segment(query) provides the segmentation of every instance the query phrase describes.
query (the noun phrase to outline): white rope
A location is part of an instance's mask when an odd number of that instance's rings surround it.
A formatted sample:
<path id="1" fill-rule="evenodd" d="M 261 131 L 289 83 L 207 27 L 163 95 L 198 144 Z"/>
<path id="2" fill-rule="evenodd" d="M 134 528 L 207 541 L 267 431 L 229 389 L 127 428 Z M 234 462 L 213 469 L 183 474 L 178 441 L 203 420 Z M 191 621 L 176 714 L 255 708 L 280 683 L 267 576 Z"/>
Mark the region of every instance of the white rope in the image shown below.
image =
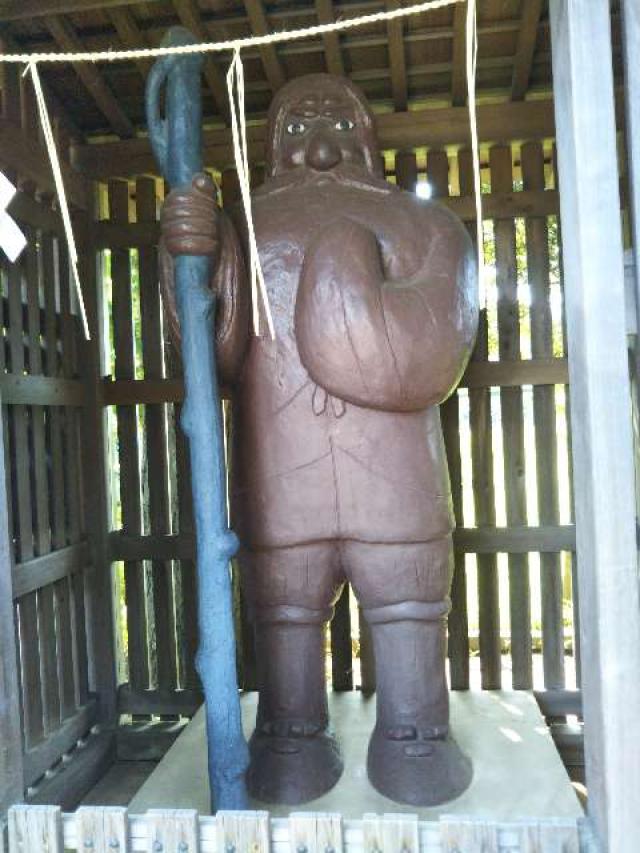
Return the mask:
<path id="1" fill-rule="evenodd" d="M 89 341 L 90 335 L 81 285 L 78 272 L 78 257 L 59 159 L 47 107 L 36 62 L 30 60 L 24 74 L 30 72 L 32 78 L 40 120 L 48 153 L 52 168 L 58 200 L 68 247 L 70 265 L 80 310 L 85 336 Z"/>
<path id="2" fill-rule="evenodd" d="M 235 50 L 227 75 L 227 87 L 231 112 L 234 155 L 248 232 L 249 252 L 249 271 L 251 283 L 254 333 L 260 335 L 258 296 L 258 287 L 265 312 L 271 338 L 275 340 L 275 331 L 265 282 L 259 258 L 252 213 L 250 190 L 250 175 L 247 148 L 246 121 L 244 94 L 244 72 L 239 50 Z"/>
<path id="3" fill-rule="evenodd" d="M 0 61 L 23 64 L 33 62 L 107 62 L 154 58 L 168 55 L 223 52 L 228 50 L 235 51 L 248 47 L 255 47 L 313 37 L 332 32 L 336 32 L 371 24 L 402 18 L 459 3 L 466 0 L 423 0 L 423 2 L 404 7 L 388 10 L 287 31 L 273 32 L 268 34 L 218 42 L 206 42 L 195 44 L 134 49 L 78 52 L 47 52 L 28 54 L 0 54 Z"/>
<path id="4" fill-rule="evenodd" d="M 0 54 L 0 62 L 27 63 L 27 71 L 31 71 L 44 136 L 53 171 L 85 333 L 89 337 L 87 320 L 77 268 L 77 254 L 57 151 L 37 67 L 37 63 L 114 61 L 177 55 L 234 51 L 227 77 L 227 87 L 231 114 L 234 155 L 248 231 L 249 253 L 249 272 L 251 283 L 254 332 L 260 335 L 258 295 L 262 301 L 271 338 L 276 337 L 264 278 L 260 263 L 252 214 L 246 128 L 244 73 L 240 52 L 242 48 L 302 39 L 413 15 L 467 1 L 466 32 L 466 70 L 477 227 L 478 269 L 481 293 L 484 293 L 484 264 L 480 165 L 475 92 L 477 52 L 476 0 L 426 0 L 417 4 L 308 27 L 227 41 L 131 50 L 57 53 L 13 54 Z"/>

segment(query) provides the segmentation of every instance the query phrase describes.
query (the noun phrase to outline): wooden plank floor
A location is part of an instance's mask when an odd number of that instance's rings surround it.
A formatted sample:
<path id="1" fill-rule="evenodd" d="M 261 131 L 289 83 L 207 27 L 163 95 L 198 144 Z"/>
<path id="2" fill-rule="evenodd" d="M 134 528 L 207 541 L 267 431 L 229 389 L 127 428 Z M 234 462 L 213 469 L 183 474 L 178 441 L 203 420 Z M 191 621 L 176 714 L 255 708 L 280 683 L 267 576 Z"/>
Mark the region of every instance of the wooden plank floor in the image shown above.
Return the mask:
<path id="1" fill-rule="evenodd" d="M 82 801 L 80 805 L 127 806 L 157 765 L 156 761 L 116 761 L 103 777 L 87 794 Z"/>

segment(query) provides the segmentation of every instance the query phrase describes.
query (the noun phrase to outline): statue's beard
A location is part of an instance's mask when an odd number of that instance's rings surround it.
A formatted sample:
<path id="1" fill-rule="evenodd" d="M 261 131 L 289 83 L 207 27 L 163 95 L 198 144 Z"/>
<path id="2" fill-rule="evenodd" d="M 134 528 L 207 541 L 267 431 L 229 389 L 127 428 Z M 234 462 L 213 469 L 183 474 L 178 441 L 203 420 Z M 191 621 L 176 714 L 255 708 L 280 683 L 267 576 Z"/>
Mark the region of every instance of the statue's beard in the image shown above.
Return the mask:
<path id="1" fill-rule="evenodd" d="M 343 162 L 331 169 L 324 171 L 317 171 L 306 166 L 301 166 L 281 172 L 267 180 L 260 192 L 273 193 L 294 188 L 310 188 L 330 184 L 335 184 L 351 188 L 377 192 L 387 192 L 391 190 L 391 186 L 382 179 L 371 174 L 364 165 L 358 166 Z"/>

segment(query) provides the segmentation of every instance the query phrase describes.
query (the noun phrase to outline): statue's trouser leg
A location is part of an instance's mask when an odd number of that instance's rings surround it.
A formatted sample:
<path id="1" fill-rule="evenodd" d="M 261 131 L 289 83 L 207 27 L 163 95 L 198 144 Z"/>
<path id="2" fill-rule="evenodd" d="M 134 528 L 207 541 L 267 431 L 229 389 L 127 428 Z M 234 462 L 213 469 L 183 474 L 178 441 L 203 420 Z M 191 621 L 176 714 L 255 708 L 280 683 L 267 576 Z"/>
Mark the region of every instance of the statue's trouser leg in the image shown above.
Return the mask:
<path id="1" fill-rule="evenodd" d="M 250 744 L 251 760 L 248 781 L 251 794 L 259 800 L 294 805 L 316 798 L 333 786 L 342 773 L 342 764 L 336 742 L 327 730 L 328 720 L 324 652 L 325 624 L 332 618 L 334 601 L 342 588 L 335 546 L 328 543 L 258 552 L 244 552 L 241 557 L 244 581 L 255 632 L 260 696 L 256 730 Z"/>
<path id="2" fill-rule="evenodd" d="M 449 703 L 445 672 L 446 644 L 446 615 L 449 609 L 448 595 L 451 577 L 451 537 L 427 543 L 379 544 L 348 543 L 344 550 L 344 563 L 371 629 L 376 665 L 377 699 L 377 722 L 369 745 L 368 764 L 369 779 L 379 791 L 394 800 L 415 805 L 433 805 L 460 795 L 472 779 L 470 764 L 449 734 Z"/>

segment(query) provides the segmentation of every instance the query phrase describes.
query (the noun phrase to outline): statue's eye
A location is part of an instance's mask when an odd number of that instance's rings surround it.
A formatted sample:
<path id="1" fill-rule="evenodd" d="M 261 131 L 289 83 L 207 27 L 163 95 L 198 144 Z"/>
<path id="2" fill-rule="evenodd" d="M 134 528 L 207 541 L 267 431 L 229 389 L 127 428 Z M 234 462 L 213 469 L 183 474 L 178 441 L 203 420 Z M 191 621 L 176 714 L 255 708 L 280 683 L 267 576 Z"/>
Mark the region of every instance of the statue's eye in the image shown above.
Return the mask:
<path id="1" fill-rule="evenodd" d="M 300 135 L 304 133 L 306 129 L 306 125 L 302 122 L 292 122 L 287 125 L 286 130 L 289 135 Z"/>
<path id="2" fill-rule="evenodd" d="M 355 125 L 352 120 L 343 118 L 336 121 L 334 126 L 336 130 L 344 132 L 349 131 L 353 129 Z"/>

